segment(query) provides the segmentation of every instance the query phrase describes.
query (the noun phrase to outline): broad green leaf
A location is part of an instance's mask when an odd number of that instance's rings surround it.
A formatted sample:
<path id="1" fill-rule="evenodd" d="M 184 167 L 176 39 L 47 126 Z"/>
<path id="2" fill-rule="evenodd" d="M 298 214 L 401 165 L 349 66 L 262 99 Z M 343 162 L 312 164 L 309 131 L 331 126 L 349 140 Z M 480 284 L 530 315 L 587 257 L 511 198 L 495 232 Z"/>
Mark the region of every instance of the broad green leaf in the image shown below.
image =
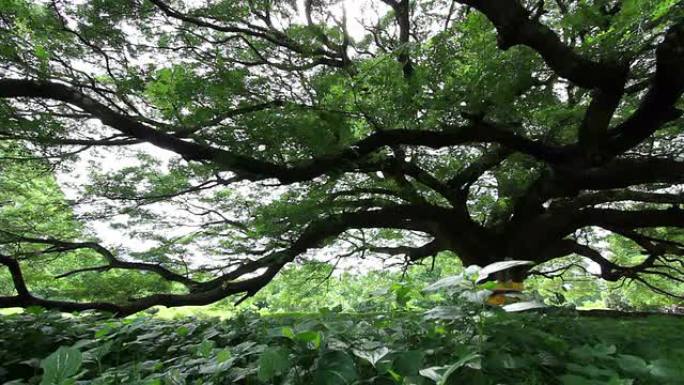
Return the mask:
<path id="1" fill-rule="evenodd" d="M 344 385 L 354 383 L 358 377 L 353 359 L 347 353 L 340 351 L 330 351 L 321 356 L 318 360 L 316 369 L 313 375 L 313 384 L 318 385 Z"/>
<path id="2" fill-rule="evenodd" d="M 94 355 L 94 357 L 97 361 L 102 360 L 105 356 L 111 352 L 114 342 L 112 341 L 107 341 L 89 351 Z"/>
<path id="3" fill-rule="evenodd" d="M 423 369 L 422 368 L 419 372 L 420 375 L 425 377 L 435 382 L 439 382 L 440 381 L 442 377 L 442 373 L 440 373 L 444 371 L 450 366 L 434 366 L 436 367 L 431 367 Z"/>
<path id="4" fill-rule="evenodd" d="M 603 344 L 589 345 L 585 344 L 585 345 L 574 347 L 570 352 L 575 358 L 580 360 L 583 362 L 591 362 L 599 358 L 605 358 L 614 354 L 617 350 L 615 345 L 607 345 Z"/>
<path id="5" fill-rule="evenodd" d="M 496 353 L 487 359 L 488 364 L 495 368 L 512 369 L 519 369 L 525 367 L 526 363 L 524 359 L 520 357 L 514 356 L 513 354 L 504 352 L 505 353 Z"/>
<path id="6" fill-rule="evenodd" d="M 677 361 L 663 358 L 650 362 L 649 367 L 650 373 L 655 377 L 665 381 L 672 381 L 676 380 L 681 382 L 682 379 L 684 379 L 684 365 L 681 361 Z"/>
<path id="7" fill-rule="evenodd" d="M 419 370 L 423 367 L 424 355 L 423 351 L 414 350 L 409 351 L 397 353 L 394 357 L 392 366 L 395 371 L 405 377 L 410 376 L 414 376 L 419 374 Z"/>
<path id="8" fill-rule="evenodd" d="M 611 369 L 601 368 L 591 364 L 586 364 L 580 365 L 572 363 L 567 363 L 566 367 L 569 371 L 586 376 L 590 378 L 608 378 L 613 377 L 618 375 L 615 371 Z"/>
<path id="9" fill-rule="evenodd" d="M 211 340 L 205 340 L 201 342 L 197 349 L 197 354 L 201 356 L 202 357 L 209 357 L 211 354 L 214 348 L 215 344 L 215 342 Z"/>
<path id="10" fill-rule="evenodd" d="M 461 275 L 456 275 L 443 278 L 431 284 L 422 290 L 428 292 L 433 291 L 437 291 L 446 288 L 456 287 L 460 285 L 460 284 L 464 282 L 464 277 L 461 273 Z"/>
<path id="11" fill-rule="evenodd" d="M 618 365 L 624 371 L 628 373 L 632 373 L 640 375 L 646 374 L 649 370 L 647 362 L 642 358 L 634 355 L 622 354 L 618 354 L 616 357 Z"/>
<path id="12" fill-rule="evenodd" d="M 280 375 L 288 371 L 291 365 L 288 352 L 285 348 L 279 347 L 270 347 L 263 352 L 259 358 L 258 363 L 258 377 L 261 381 L 268 382 L 276 376 Z"/>
<path id="13" fill-rule="evenodd" d="M 448 320 L 459 319 L 464 317 L 464 311 L 462 307 L 458 306 L 438 306 L 429 310 L 424 313 L 424 317 L 427 319 L 443 319 Z"/>
<path id="14" fill-rule="evenodd" d="M 40 365 L 43 370 L 43 376 L 40 385 L 64 385 L 73 383 L 73 378 L 78 372 L 81 366 L 82 360 L 82 355 L 80 351 L 74 348 L 63 346 L 43 360 Z"/>
<path id="15" fill-rule="evenodd" d="M 381 347 L 371 351 L 365 351 L 357 349 L 352 349 L 352 352 L 358 357 L 368 361 L 371 365 L 375 367 L 377 362 L 388 354 L 391 351 L 386 347 Z"/>
<path id="16" fill-rule="evenodd" d="M 445 385 L 453 373 L 472 362 L 479 361 L 480 357 L 479 353 L 468 353 L 453 364 L 448 366 L 446 370 L 441 377 L 438 383 L 440 385 Z"/>
<path id="17" fill-rule="evenodd" d="M 283 327 L 279 330 L 282 334 L 282 336 L 289 337 L 287 338 L 294 339 L 295 338 L 295 334 L 293 329 L 290 327 Z"/>
<path id="18" fill-rule="evenodd" d="M 317 331 L 306 331 L 298 333 L 294 336 L 295 341 L 303 342 L 313 349 L 317 349 L 321 347 L 322 336 L 321 332 Z"/>
<path id="19" fill-rule="evenodd" d="M 231 352 L 227 349 L 223 349 L 219 351 L 216 356 L 216 361 L 221 362 L 222 362 L 226 361 L 232 357 L 232 356 Z"/>

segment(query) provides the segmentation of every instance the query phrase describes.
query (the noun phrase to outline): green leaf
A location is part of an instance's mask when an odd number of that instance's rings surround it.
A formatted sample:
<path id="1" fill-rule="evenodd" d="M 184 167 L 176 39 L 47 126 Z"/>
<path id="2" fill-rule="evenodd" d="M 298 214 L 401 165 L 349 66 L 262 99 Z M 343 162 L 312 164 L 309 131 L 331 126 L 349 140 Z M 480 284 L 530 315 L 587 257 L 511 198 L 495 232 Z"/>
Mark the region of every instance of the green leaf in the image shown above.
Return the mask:
<path id="1" fill-rule="evenodd" d="M 464 276 L 461 274 L 456 275 L 443 278 L 435 282 L 423 289 L 423 291 L 428 292 L 435 291 L 456 286 L 460 286 L 460 285 L 464 280 Z"/>
<path id="2" fill-rule="evenodd" d="M 24 311 L 25 313 L 33 315 L 37 315 L 46 312 L 45 308 L 44 308 L 40 306 L 30 306 L 24 309 Z"/>
<path id="3" fill-rule="evenodd" d="M 322 336 L 321 332 L 317 331 L 307 331 L 296 334 L 294 337 L 294 340 L 305 343 L 313 349 L 317 349 L 321 347 Z"/>
<path id="4" fill-rule="evenodd" d="M 398 373 L 405 377 L 408 376 L 414 376 L 419 374 L 419 370 L 423 367 L 424 355 L 423 351 L 414 350 L 410 351 L 403 352 L 396 354 L 396 355 L 393 361 L 393 369 Z"/>
<path id="5" fill-rule="evenodd" d="M 74 348 L 63 346 L 40 362 L 40 366 L 44 371 L 42 380 L 40 385 L 64 385 L 73 383 L 72 377 L 77 374 L 81 366 L 82 360 L 82 355 L 80 351 Z"/>
<path id="6" fill-rule="evenodd" d="M 438 383 L 440 385 L 445 385 L 452 374 L 461 368 L 472 362 L 479 361 L 480 355 L 476 353 L 468 353 L 452 365 L 448 366 L 446 370 L 440 379 Z"/>
<path id="7" fill-rule="evenodd" d="M 647 362 L 642 358 L 634 355 L 618 354 L 617 357 L 617 362 L 620 368 L 624 371 L 628 373 L 640 374 L 645 374 L 649 371 Z"/>
<path id="8" fill-rule="evenodd" d="M 660 1 L 653 11 L 651 17 L 652 20 L 656 20 L 668 14 L 673 6 L 677 4 L 679 0 L 663 0 L 665 1 Z"/>
<path id="9" fill-rule="evenodd" d="M 317 368 L 313 376 L 313 384 L 318 385 L 343 385 L 353 383 L 358 377 L 353 359 L 347 353 L 340 351 L 331 351 L 326 353 L 318 359 Z"/>
<path id="10" fill-rule="evenodd" d="M 680 361 L 676 361 L 668 359 L 661 359 L 656 360 L 652 361 L 649 366 L 650 373 L 655 377 L 665 380 L 673 381 L 675 380 L 680 381 L 684 376 L 684 364 Z"/>
<path id="11" fill-rule="evenodd" d="M 425 319 L 442 319 L 447 320 L 460 319 L 464 317 L 464 312 L 462 306 L 437 306 L 425 312 L 424 315 Z"/>
<path id="12" fill-rule="evenodd" d="M 290 327 L 282 327 L 280 331 L 281 331 L 282 335 L 291 339 L 293 339 L 295 338 L 295 334 L 292 328 Z"/>
<path id="13" fill-rule="evenodd" d="M 223 349 L 218 352 L 216 356 L 216 361 L 221 362 L 227 361 L 227 360 L 231 358 L 232 354 L 231 353 L 228 349 Z"/>
<path id="14" fill-rule="evenodd" d="M 182 337 L 186 336 L 190 333 L 190 329 L 186 326 L 183 325 L 183 326 L 178 327 L 175 332 L 180 336 L 182 336 Z"/>
<path id="15" fill-rule="evenodd" d="M 442 376 L 441 372 L 448 368 L 448 366 L 434 366 L 436 367 L 431 367 L 423 369 L 422 368 L 419 372 L 420 375 L 425 377 L 435 382 L 439 382 L 441 380 Z"/>
<path id="16" fill-rule="evenodd" d="M 49 54 L 45 47 L 42 45 L 36 45 L 34 49 L 34 53 L 37 58 L 41 60 L 46 60 L 49 58 Z"/>
<path id="17" fill-rule="evenodd" d="M 559 376 L 559 379 L 563 385 L 598 385 L 599 383 L 590 379 L 581 376 L 569 374 Z"/>
<path id="18" fill-rule="evenodd" d="M 94 336 L 95 336 L 96 339 L 99 339 L 111 333 L 114 329 L 109 325 L 105 325 L 105 326 L 97 330 Z"/>
<path id="19" fill-rule="evenodd" d="M 368 361 L 374 368 L 378 362 L 391 351 L 386 347 L 381 347 L 371 351 L 364 351 L 357 349 L 352 349 L 352 352 L 358 357 Z"/>
<path id="20" fill-rule="evenodd" d="M 610 369 L 600 368 L 594 365 L 590 364 L 579 365 L 572 363 L 568 363 L 566 366 L 567 369 L 577 374 L 581 374 L 592 378 L 609 377 L 613 377 L 618 375 L 615 371 Z"/>
<path id="21" fill-rule="evenodd" d="M 258 361 L 258 379 L 265 382 L 269 381 L 276 376 L 280 375 L 289 370 L 291 365 L 288 352 L 285 348 L 279 347 L 268 347 L 261 355 Z"/>
<path id="22" fill-rule="evenodd" d="M 106 341 L 106 342 L 98 346 L 90 351 L 98 361 L 103 359 L 108 353 L 110 353 L 113 346 L 113 341 Z"/>
<path id="23" fill-rule="evenodd" d="M 215 344 L 215 342 L 211 340 L 205 340 L 198 346 L 197 350 L 197 354 L 201 356 L 202 357 L 209 357 L 211 354 L 214 348 Z"/>
<path id="24" fill-rule="evenodd" d="M 590 345 L 586 345 L 578 346 L 573 348 L 570 353 L 575 357 L 580 360 L 584 362 L 591 362 L 597 359 L 602 359 L 615 354 L 616 350 L 616 346 L 614 345 L 597 344 L 592 346 Z"/>

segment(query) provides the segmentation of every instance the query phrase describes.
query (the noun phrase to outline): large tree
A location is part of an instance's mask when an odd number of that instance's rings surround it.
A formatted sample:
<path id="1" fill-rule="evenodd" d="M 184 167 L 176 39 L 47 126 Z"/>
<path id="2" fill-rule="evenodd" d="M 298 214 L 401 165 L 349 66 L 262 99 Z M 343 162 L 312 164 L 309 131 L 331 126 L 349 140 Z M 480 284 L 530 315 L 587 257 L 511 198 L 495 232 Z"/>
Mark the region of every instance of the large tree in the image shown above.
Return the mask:
<path id="1" fill-rule="evenodd" d="M 126 315 L 154 306 L 204 305 L 235 294 L 244 299 L 261 289 L 287 264 L 302 258 L 363 258 L 368 255 L 402 256 L 404 263 L 417 263 L 441 251 L 450 251 L 465 263 L 482 265 L 509 259 L 551 264 L 554 269 L 534 268 L 547 275 L 571 267 L 553 262 L 570 255 L 586 258 L 600 268 L 592 270 L 606 280 L 632 279 L 663 292 L 648 276 L 683 281 L 684 175 L 684 103 L 684 5 L 678 0 L 505 0 L 233 1 L 127 0 L 49 1 L 13 0 L 0 2 L 0 139 L 19 146 L 57 169 L 64 180 L 68 167 L 82 173 L 89 163 L 89 178 L 81 177 L 73 205 L 78 221 L 109 220 L 128 236 L 146 239 L 148 248 L 132 250 L 127 239 L 107 246 L 86 232 L 54 234 L 39 226 L 14 225 L 0 230 L 0 263 L 8 269 L 16 292 L 0 298 L 0 307 L 37 305 L 64 310 L 100 309 Z M 56 280 L 117 270 L 138 271 L 170 282 L 169 291 L 136 296 L 120 302 L 98 300 L 78 302 L 34 295 L 21 269 L 40 256 L 62 257 L 76 253 L 89 262 L 73 271 L 63 271 Z M 623 264 L 601 245 L 612 235 L 628 240 L 644 255 L 638 263 Z"/>

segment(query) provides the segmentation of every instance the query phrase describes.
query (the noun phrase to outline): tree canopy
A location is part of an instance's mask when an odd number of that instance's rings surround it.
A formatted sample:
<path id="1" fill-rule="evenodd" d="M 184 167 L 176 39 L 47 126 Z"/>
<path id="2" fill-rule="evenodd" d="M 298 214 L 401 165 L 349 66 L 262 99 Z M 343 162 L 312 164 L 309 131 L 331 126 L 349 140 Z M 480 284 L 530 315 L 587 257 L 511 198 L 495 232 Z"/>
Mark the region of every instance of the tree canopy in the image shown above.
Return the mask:
<path id="1" fill-rule="evenodd" d="M 497 0 L 241 1 L 119 0 L 51 1 L 11 0 L 0 3 L 0 261 L 13 284 L 0 299 L 0 307 L 36 305 L 63 310 L 99 309 L 126 315 L 154 306 L 203 305 L 234 295 L 239 300 L 255 294 L 291 262 L 309 259 L 397 258 L 403 264 L 419 263 L 441 252 L 452 252 L 466 265 L 484 265 L 508 259 L 532 261 L 537 265 L 519 274 L 551 276 L 576 268 L 610 281 L 635 280 L 661 294 L 684 296 L 663 286 L 663 282 L 684 282 L 684 117 L 684 3 L 676 0 Z M 117 244 L 102 241 L 85 224 L 106 223 L 126 234 Z M 25 272 L 52 263 L 50 270 L 39 270 L 56 282 L 37 293 Z M 98 297 L 98 286 L 110 281 L 134 289 L 127 298 Z M 620 241 L 639 255 L 627 261 L 604 245 Z M 77 293 L 58 292 L 64 279 L 83 284 Z M 66 198 L 53 174 L 71 186 Z"/>

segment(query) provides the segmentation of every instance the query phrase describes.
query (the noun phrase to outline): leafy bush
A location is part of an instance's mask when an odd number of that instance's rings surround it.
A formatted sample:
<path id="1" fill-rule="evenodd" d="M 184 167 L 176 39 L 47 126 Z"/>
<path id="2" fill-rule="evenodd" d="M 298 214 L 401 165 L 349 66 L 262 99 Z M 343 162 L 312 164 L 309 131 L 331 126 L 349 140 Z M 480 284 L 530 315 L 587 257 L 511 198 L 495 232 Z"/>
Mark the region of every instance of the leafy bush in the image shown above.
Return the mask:
<path id="1" fill-rule="evenodd" d="M 684 339 L 679 332 L 684 323 L 681 319 L 663 316 L 617 321 L 612 319 L 580 317 L 575 314 L 512 314 L 495 311 L 483 319 L 482 329 L 474 331 L 463 328 L 463 321 L 426 319 L 421 312 L 397 311 L 386 313 L 349 314 L 326 311 L 310 314 L 267 316 L 244 313 L 229 320 L 190 318 L 164 320 L 147 316 L 114 320 L 87 314 L 67 317 L 56 313 L 33 311 L 0 317 L 0 330 L 7 331 L 0 340 L 0 380 L 8 384 L 139 384 L 143 385 L 196 384 L 549 384 L 569 385 L 618 384 L 684 384 Z"/>

